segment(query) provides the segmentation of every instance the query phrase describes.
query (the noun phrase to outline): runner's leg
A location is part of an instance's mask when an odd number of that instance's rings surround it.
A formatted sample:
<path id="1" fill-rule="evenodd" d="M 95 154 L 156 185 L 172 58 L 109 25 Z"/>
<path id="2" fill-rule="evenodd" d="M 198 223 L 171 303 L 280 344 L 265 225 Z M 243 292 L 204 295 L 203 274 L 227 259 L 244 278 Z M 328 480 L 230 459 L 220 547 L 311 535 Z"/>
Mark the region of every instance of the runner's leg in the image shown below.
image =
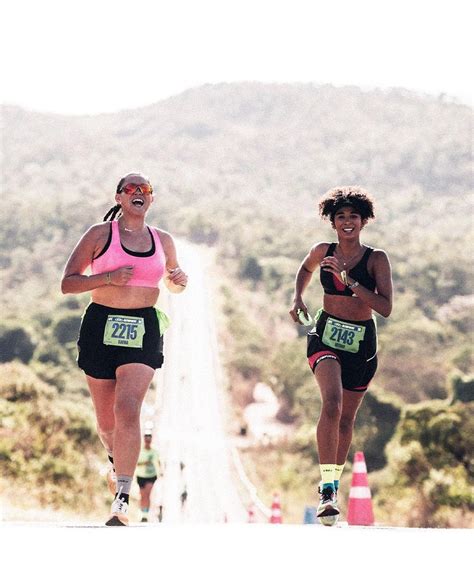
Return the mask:
<path id="1" fill-rule="evenodd" d="M 144 496 L 143 503 L 144 507 L 148 510 L 150 509 L 150 498 L 152 489 L 154 484 L 151 481 L 150 483 L 146 483 L 144 489 Z"/>
<path id="2" fill-rule="evenodd" d="M 146 498 L 145 497 L 145 487 L 139 487 L 140 493 L 140 509 L 143 511 L 145 507 Z"/>
<path id="3" fill-rule="evenodd" d="M 350 391 L 343 388 L 342 410 L 339 422 L 339 438 L 336 457 L 336 463 L 341 465 L 345 463 L 352 440 L 354 425 L 357 412 L 366 393 L 366 391 L 360 392 Z"/>
<path id="4" fill-rule="evenodd" d="M 128 512 L 129 496 L 136 466 L 141 448 L 140 417 L 142 403 L 155 371 L 149 366 L 139 363 L 123 364 L 116 369 L 116 383 L 114 413 L 115 417 L 114 439 L 113 443 L 114 453 L 114 462 L 117 480 L 117 493 L 111 507 L 111 516 L 105 524 L 109 526 L 120 525 L 128 525 Z"/>
<path id="5" fill-rule="evenodd" d="M 151 483 L 147 483 L 142 487 L 140 487 L 140 507 L 142 515 L 141 522 L 148 522 L 148 516 L 150 508 L 150 495 L 151 489 L 154 485 Z"/>
<path id="6" fill-rule="evenodd" d="M 124 364 L 116 369 L 116 384 L 114 414 L 115 412 L 114 449 L 114 463 L 117 476 L 122 475 L 133 477 L 141 447 L 140 418 L 142 403 L 154 375 L 154 369 L 141 363 Z"/>
<path id="7" fill-rule="evenodd" d="M 316 431 L 316 436 L 320 464 L 335 464 L 338 445 L 339 429 L 339 424 L 342 408 L 342 400 L 343 394 L 342 389 L 340 364 L 336 361 L 331 359 L 326 359 L 317 364 L 314 374 L 318 383 L 321 394 L 322 405 Z"/>
<path id="8" fill-rule="evenodd" d="M 114 429 L 115 425 L 114 409 L 116 380 L 97 379 L 86 375 L 88 385 L 96 415 L 98 435 L 108 454 L 112 456 L 113 452 Z"/>
<path id="9" fill-rule="evenodd" d="M 322 402 L 321 411 L 317 426 L 316 434 L 321 475 L 321 483 L 319 489 L 320 499 L 317 511 L 317 517 L 323 518 L 323 524 L 334 524 L 337 520 L 339 512 L 335 498 L 334 474 L 339 432 L 339 424 L 342 408 L 342 391 L 341 368 L 339 362 L 333 359 L 325 359 L 316 365 L 315 376 L 320 389 Z"/>

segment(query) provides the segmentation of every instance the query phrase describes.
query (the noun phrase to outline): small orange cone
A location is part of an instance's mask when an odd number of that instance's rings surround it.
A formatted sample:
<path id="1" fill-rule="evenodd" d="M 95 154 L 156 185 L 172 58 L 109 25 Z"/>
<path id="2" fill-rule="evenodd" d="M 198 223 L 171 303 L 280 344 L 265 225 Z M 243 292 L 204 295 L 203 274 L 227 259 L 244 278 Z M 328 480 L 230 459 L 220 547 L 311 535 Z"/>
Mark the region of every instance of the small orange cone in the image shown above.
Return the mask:
<path id="1" fill-rule="evenodd" d="M 254 505 L 250 505 L 248 509 L 248 523 L 254 523 L 256 522 L 255 515 L 255 510 Z"/>
<path id="2" fill-rule="evenodd" d="M 278 493 L 274 493 L 273 498 L 271 509 L 270 524 L 281 524 L 282 522 L 282 518 L 280 502 L 279 494 Z"/>
<path id="3" fill-rule="evenodd" d="M 349 497 L 347 517 L 347 521 L 349 525 L 356 525 L 369 526 L 374 524 L 374 516 L 372 506 L 372 501 L 370 489 L 368 483 L 367 470 L 363 452 L 360 451 L 355 453 L 354 458 L 351 487 Z"/>

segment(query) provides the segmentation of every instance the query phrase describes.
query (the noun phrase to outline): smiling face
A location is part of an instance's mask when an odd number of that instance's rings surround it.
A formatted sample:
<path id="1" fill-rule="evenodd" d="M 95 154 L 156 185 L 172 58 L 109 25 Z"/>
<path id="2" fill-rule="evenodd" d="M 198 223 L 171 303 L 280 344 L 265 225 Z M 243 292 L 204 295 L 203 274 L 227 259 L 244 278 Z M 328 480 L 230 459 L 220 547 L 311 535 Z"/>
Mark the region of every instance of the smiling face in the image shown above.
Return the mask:
<path id="1" fill-rule="evenodd" d="M 115 198 L 116 202 L 122 206 L 122 210 L 124 214 L 139 215 L 144 215 L 153 201 L 153 197 L 152 194 L 144 194 L 140 186 L 143 185 L 149 185 L 149 181 L 145 178 L 139 175 L 132 174 L 124 178 L 121 188 L 131 184 L 136 185 L 134 193 L 128 194 L 123 191 L 116 193 Z"/>
<path id="2" fill-rule="evenodd" d="M 365 225 L 367 221 L 363 220 L 359 212 L 354 208 L 350 206 L 345 206 L 336 211 L 334 217 L 333 226 L 337 233 L 339 239 L 351 239 L 358 238 L 361 230 Z"/>

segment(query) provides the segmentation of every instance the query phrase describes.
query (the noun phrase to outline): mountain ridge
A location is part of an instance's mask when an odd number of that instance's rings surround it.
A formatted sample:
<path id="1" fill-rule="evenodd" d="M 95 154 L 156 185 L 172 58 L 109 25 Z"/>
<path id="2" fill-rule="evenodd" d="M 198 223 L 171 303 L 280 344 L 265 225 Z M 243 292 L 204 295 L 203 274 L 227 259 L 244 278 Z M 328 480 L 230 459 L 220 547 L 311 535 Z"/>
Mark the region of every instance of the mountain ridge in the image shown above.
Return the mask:
<path id="1" fill-rule="evenodd" d="M 6 182 L 27 164 L 69 166 L 78 171 L 88 166 L 92 169 L 89 175 L 79 175 L 86 182 L 96 183 L 98 174 L 114 185 L 122 173 L 138 166 L 164 186 L 197 186 L 200 194 L 206 193 L 209 184 L 224 185 L 228 182 L 234 192 L 240 181 L 257 200 L 263 188 L 275 187 L 280 195 L 285 187 L 294 198 L 299 188 L 308 191 L 342 184 L 357 183 L 372 188 L 375 194 L 383 193 L 383 187 L 397 189 L 416 186 L 429 193 L 455 193 L 469 191 L 470 124 L 472 120 L 469 107 L 404 90 L 362 92 L 361 88 L 286 84 L 232 83 L 199 87 L 142 108 L 103 115 L 80 117 L 23 111 L 20 107 L 1 107 L 8 136 L 4 142 L 5 155 L 3 176 Z"/>

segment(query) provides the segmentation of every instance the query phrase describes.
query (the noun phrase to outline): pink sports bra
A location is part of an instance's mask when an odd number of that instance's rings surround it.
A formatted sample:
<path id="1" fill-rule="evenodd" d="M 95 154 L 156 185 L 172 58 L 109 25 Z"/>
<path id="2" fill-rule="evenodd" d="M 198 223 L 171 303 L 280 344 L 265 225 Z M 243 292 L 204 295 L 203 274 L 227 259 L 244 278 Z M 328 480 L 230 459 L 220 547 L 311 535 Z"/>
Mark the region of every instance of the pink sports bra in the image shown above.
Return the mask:
<path id="1" fill-rule="evenodd" d="M 92 274 L 102 274 L 129 265 L 134 267 L 133 276 L 127 283 L 126 286 L 132 286 L 158 288 L 158 283 L 165 273 L 166 257 L 157 231 L 147 226 L 152 239 L 152 245 L 150 250 L 146 252 L 140 252 L 132 251 L 123 246 L 120 240 L 119 228 L 117 220 L 110 223 L 110 231 L 108 239 L 102 251 L 92 260 L 91 267 Z"/>

